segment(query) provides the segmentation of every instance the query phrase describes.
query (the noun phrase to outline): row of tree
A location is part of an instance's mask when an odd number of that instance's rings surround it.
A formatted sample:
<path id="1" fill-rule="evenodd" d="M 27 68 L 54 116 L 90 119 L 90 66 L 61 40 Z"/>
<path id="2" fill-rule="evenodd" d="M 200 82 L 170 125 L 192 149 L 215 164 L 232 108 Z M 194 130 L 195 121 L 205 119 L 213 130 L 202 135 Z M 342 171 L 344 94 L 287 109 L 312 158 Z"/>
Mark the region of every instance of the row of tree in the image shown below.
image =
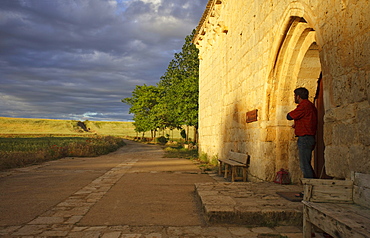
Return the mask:
<path id="1" fill-rule="evenodd" d="M 141 86 L 137 85 L 135 89 L 132 93 L 132 97 L 122 99 L 122 101 L 130 106 L 129 113 L 134 114 L 133 118 L 136 132 L 144 133 L 150 131 L 153 139 L 157 131 L 167 128 L 172 129 L 179 129 L 185 126 L 195 127 L 196 132 L 198 127 L 198 91 L 199 67 L 198 50 L 192 42 L 195 31 L 194 29 L 192 34 L 187 36 L 181 52 L 174 54 L 174 59 L 170 62 L 166 72 L 160 79 L 156 86 L 147 85 L 145 84 Z"/>

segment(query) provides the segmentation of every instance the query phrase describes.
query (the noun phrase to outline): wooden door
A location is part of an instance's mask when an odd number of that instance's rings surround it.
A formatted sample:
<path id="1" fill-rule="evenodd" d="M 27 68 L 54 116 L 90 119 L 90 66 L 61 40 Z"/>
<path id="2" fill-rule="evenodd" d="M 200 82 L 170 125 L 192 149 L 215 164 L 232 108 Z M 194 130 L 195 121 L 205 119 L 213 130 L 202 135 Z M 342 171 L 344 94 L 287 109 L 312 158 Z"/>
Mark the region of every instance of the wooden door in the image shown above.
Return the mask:
<path id="1" fill-rule="evenodd" d="M 325 113 L 323 99 L 323 82 L 322 75 L 321 73 L 317 83 L 317 88 L 314 102 L 316 107 L 318 111 L 318 127 L 316 137 L 316 147 L 314 153 L 314 160 L 313 164 L 314 170 L 315 173 L 317 178 L 321 179 L 325 179 L 332 178 L 326 174 L 325 167 L 325 159 L 324 154 L 325 146 L 323 137 L 324 121 L 324 115 Z"/>

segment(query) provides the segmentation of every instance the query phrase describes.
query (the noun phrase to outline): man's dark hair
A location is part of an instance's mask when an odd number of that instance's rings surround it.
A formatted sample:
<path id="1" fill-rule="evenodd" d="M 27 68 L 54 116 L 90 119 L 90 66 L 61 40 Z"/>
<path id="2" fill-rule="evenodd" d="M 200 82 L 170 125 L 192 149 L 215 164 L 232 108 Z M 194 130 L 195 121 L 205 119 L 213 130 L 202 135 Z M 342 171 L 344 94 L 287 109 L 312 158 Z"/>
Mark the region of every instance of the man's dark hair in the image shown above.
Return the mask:
<path id="1" fill-rule="evenodd" d="M 301 99 L 308 99 L 309 92 L 306 88 L 302 87 L 295 89 L 294 92 L 295 94 L 300 96 Z"/>

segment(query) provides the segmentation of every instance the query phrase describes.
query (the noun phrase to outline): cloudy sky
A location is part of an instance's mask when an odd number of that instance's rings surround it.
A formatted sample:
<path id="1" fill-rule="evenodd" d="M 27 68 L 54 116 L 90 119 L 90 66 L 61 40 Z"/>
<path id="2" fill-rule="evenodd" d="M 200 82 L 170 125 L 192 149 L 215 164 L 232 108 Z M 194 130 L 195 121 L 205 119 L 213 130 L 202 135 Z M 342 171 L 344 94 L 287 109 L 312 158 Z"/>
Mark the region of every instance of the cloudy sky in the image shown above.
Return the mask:
<path id="1" fill-rule="evenodd" d="M 107 121 L 130 121 L 133 115 L 128 114 L 129 106 L 121 102 L 122 98 L 129 97 L 136 85 L 155 85 L 166 70 L 175 53 L 180 51 L 185 39 L 197 25 L 209 0 L 0 0 L 0 117 L 38 118 Z"/>

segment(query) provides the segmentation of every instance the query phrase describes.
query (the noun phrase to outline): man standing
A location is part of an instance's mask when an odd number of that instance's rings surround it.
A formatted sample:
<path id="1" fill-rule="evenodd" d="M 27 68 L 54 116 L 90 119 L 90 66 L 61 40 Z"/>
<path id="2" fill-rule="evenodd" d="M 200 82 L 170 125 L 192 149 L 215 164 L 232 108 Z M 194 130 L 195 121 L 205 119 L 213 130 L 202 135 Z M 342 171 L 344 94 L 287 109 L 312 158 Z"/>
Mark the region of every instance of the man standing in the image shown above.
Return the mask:
<path id="1" fill-rule="evenodd" d="M 312 152 L 315 147 L 315 137 L 317 129 L 317 110 L 313 103 L 308 100 L 309 91 L 305 88 L 301 87 L 294 90 L 294 95 L 295 101 L 298 105 L 297 108 L 287 114 L 287 120 L 294 120 L 294 124 L 295 134 L 298 138 L 298 142 L 297 142 L 299 153 L 300 167 L 303 173 L 304 178 L 315 178 L 313 169 L 311 165 Z"/>

